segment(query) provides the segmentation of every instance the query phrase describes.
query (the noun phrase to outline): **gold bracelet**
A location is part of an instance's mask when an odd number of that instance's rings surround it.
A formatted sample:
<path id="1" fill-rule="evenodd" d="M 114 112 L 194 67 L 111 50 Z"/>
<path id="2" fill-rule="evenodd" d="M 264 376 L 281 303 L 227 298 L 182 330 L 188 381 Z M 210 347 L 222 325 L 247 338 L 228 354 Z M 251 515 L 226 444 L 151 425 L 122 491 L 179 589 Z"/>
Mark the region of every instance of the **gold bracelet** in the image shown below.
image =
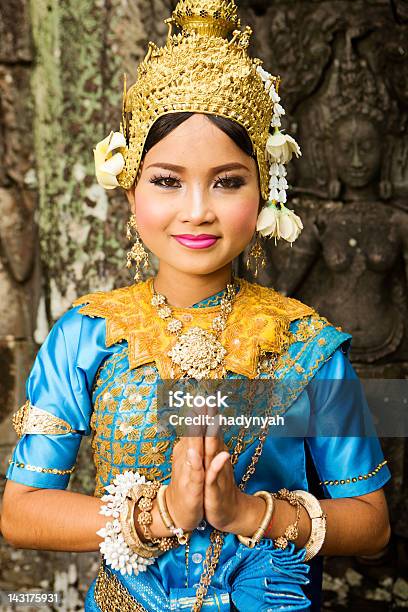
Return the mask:
<path id="1" fill-rule="evenodd" d="M 160 550 L 164 552 L 176 547 L 178 544 L 177 538 L 173 537 L 154 538 L 151 533 L 149 526 L 152 522 L 152 518 L 151 511 L 153 507 L 153 501 L 156 496 L 161 486 L 160 482 L 155 481 L 152 483 L 142 485 L 142 489 L 141 496 L 137 503 L 138 507 L 141 511 L 137 517 L 137 521 L 141 528 L 146 539 L 157 545 Z"/>
<path id="2" fill-rule="evenodd" d="M 285 550 L 288 545 L 289 541 L 295 541 L 298 537 L 299 533 L 298 528 L 300 517 L 301 505 L 295 494 L 284 488 L 278 491 L 278 493 L 274 493 L 273 496 L 275 498 L 284 500 L 289 502 L 291 505 L 296 506 L 296 519 L 294 523 L 289 525 L 285 530 L 284 535 L 280 536 L 274 540 L 275 547 Z"/>
<path id="3" fill-rule="evenodd" d="M 269 524 L 273 513 L 274 503 L 273 496 L 270 492 L 266 491 L 258 491 L 254 493 L 254 496 L 258 496 L 263 498 L 266 503 L 266 507 L 265 512 L 260 525 L 255 532 L 252 537 L 243 536 L 239 534 L 237 536 L 240 542 L 250 548 L 254 548 L 257 543 L 262 539 Z"/>
<path id="4" fill-rule="evenodd" d="M 176 528 L 170 515 L 168 509 L 165 494 L 166 488 L 167 490 L 167 485 L 162 484 L 157 494 L 157 499 L 159 512 L 164 525 L 170 531 L 174 534 L 178 541 L 180 545 L 185 545 L 191 536 L 191 532 L 185 531 L 181 528 Z"/>
<path id="5" fill-rule="evenodd" d="M 301 504 L 306 510 L 311 520 L 311 533 L 309 539 L 305 545 L 306 552 L 305 561 L 308 561 L 318 554 L 323 545 L 326 534 L 326 520 L 327 516 L 323 510 L 317 498 L 308 492 L 301 490 L 295 490 L 294 492 L 297 496 Z"/>
<path id="6" fill-rule="evenodd" d="M 151 558 L 159 556 L 161 553 L 160 549 L 157 547 L 147 545 L 141 541 L 137 533 L 134 523 L 134 509 L 137 502 L 131 499 L 126 499 L 120 514 L 120 521 L 122 533 L 126 543 L 132 551 L 145 558 Z"/>

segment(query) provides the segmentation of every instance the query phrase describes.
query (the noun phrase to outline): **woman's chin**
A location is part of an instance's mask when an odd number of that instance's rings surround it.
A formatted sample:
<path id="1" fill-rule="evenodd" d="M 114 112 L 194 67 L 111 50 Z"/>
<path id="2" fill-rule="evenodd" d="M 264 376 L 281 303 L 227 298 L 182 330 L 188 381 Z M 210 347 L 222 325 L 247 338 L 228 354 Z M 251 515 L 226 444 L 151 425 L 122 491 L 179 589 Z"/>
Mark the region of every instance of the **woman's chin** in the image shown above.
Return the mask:
<path id="1" fill-rule="evenodd" d="M 170 259 L 166 257 L 159 259 L 161 266 L 165 265 L 185 274 L 202 275 L 209 275 L 232 263 L 232 258 L 207 257 L 202 256 L 193 258 L 190 254 L 188 257 L 183 256 L 175 257 Z"/>

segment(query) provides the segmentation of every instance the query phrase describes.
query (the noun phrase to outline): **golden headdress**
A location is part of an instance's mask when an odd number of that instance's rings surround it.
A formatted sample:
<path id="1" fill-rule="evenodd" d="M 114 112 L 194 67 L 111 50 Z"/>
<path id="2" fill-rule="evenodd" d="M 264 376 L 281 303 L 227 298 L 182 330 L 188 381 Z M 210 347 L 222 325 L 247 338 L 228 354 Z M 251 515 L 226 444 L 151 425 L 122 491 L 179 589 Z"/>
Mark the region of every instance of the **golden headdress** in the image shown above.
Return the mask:
<path id="1" fill-rule="evenodd" d="M 285 208 L 287 183 L 284 165 L 294 154 L 301 155 L 299 147 L 292 137 L 279 131 L 280 117 L 285 113 L 278 94 L 280 77 L 271 75 L 262 68 L 262 60 L 248 56 L 248 48 L 252 31 L 249 26 L 242 30 L 234 0 L 180 0 L 170 18 L 166 20 L 169 30 L 166 44 L 162 48 L 150 41 L 147 55 L 137 68 L 137 80 L 128 91 L 125 79 L 121 128 L 100 143 L 95 150 L 95 160 L 98 180 L 107 190 L 119 186 L 129 190 L 136 180 L 149 130 L 160 116 L 176 112 L 195 112 L 219 115 L 234 120 L 246 129 L 252 142 L 259 169 L 262 197 L 270 204 L 280 203 L 272 214 L 271 208 L 263 208 L 264 218 L 259 228 L 262 234 L 279 236 L 279 224 L 274 223 L 276 214 L 282 217 L 285 210 L 289 220 L 291 211 Z M 283 238 L 295 240 L 302 226 L 299 217 L 297 227 L 290 223 L 290 236 Z M 269 231 L 271 222 L 277 225 L 277 230 Z"/>

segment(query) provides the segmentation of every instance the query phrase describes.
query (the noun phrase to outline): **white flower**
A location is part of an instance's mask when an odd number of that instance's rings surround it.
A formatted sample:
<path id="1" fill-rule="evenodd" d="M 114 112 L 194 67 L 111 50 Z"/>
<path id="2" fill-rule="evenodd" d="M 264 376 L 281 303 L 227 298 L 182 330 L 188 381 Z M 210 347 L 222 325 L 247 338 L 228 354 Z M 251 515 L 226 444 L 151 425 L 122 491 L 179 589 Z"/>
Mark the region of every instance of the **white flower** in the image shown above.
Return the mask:
<path id="1" fill-rule="evenodd" d="M 301 151 L 297 142 L 288 134 L 284 134 L 277 129 L 275 129 L 275 133 L 270 135 L 267 142 L 266 147 L 267 152 L 272 162 L 276 162 L 282 164 L 289 162 L 292 158 L 293 152 L 297 157 L 301 156 Z"/>
<path id="2" fill-rule="evenodd" d="M 280 102 L 281 98 L 280 97 L 276 91 L 275 87 L 272 83 L 272 86 L 270 90 L 269 89 L 269 94 L 272 100 L 275 104 L 275 105 Z M 283 114 L 285 114 L 284 112 Z"/>
<path id="3" fill-rule="evenodd" d="M 95 171 L 97 180 L 100 185 L 106 189 L 113 189 L 120 185 L 117 180 L 117 175 L 121 173 L 125 165 L 125 161 L 122 153 L 118 152 L 113 155 L 114 150 L 126 147 L 126 140 L 121 132 L 111 132 L 109 136 L 97 144 L 94 150 Z"/>
<path id="4" fill-rule="evenodd" d="M 278 103 L 275 103 L 274 108 L 274 114 L 278 116 L 282 116 L 286 114 L 286 112 L 284 108 Z"/>
<path id="5" fill-rule="evenodd" d="M 283 238 L 292 244 L 299 236 L 303 227 L 300 217 L 291 210 L 286 208 L 283 204 L 278 209 L 273 203 L 269 202 L 261 211 L 258 217 L 256 229 L 262 236 L 275 238 L 275 241 Z"/>
<path id="6" fill-rule="evenodd" d="M 265 83 L 271 82 L 272 78 L 272 75 L 263 68 L 261 67 L 263 66 L 258 66 L 257 68 L 257 72 L 261 78 L 264 82 Z"/>
<path id="7" fill-rule="evenodd" d="M 295 214 L 292 210 L 288 209 L 283 205 L 280 212 L 279 225 L 279 233 L 281 237 L 292 244 L 298 237 L 303 229 L 303 225 L 301 220 L 299 216 Z"/>
<path id="8" fill-rule="evenodd" d="M 115 518 L 112 522 L 107 522 L 105 526 L 96 532 L 103 540 L 99 545 L 100 550 L 108 565 L 124 574 L 132 574 L 137 575 L 141 571 L 146 571 L 147 566 L 155 562 L 154 558 L 144 558 L 133 552 L 125 540 L 121 528 L 121 524 L 119 517 L 127 496 L 135 484 L 145 483 L 145 476 L 141 476 L 138 472 L 133 472 L 127 469 L 125 472 L 116 476 L 113 480 L 112 484 L 105 487 L 109 494 L 105 494 L 102 499 L 108 502 L 107 506 L 103 506 L 100 510 L 100 514 L 111 515 Z"/>
<path id="9" fill-rule="evenodd" d="M 275 236 L 278 224 L 279 210 L 273 205 L 263 207 L 258 217 L 257 222 L 256 228 L 262 236 Z"/>

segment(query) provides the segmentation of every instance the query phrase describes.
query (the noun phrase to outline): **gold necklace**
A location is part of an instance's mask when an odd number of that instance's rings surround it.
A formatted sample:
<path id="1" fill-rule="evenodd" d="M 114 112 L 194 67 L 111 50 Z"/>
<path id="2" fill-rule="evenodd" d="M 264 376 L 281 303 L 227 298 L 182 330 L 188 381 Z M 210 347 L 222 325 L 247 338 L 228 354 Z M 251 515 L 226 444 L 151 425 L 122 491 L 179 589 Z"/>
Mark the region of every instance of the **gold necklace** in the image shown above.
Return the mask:
<path id="1" fill-rule="evenodd" d="M 234 277 L 233 282 L 227 284 L 226 291 L 221 300 L 221 313 L 213 319 L 212 324 L 213 331 L 206 330 L 195 326 L 182 333 L 183 325 L 182 321 L 174 317 L 172 310 L 168 304 L 165 296 L 156 292 L 152 284 L 153 296 L 150 303 L 156 308 L 159 317 L 167 321 L 167 330 L 171 333 L 176 335 L 178 339 L 176 343 L 168 353 L 172 360 L 171 379 L 175 378 L 175 366 L 183 372 L 182 377 L 190 377 L 199 380 L 209 377 L 214 370 L 217 378 L 221 378 L 225 375 L 224 358 L 227 352 L 221 343 L 219 338 L 226 325 L 227 318 L 231 311 L 234 298 L 239 286 Z"/>

